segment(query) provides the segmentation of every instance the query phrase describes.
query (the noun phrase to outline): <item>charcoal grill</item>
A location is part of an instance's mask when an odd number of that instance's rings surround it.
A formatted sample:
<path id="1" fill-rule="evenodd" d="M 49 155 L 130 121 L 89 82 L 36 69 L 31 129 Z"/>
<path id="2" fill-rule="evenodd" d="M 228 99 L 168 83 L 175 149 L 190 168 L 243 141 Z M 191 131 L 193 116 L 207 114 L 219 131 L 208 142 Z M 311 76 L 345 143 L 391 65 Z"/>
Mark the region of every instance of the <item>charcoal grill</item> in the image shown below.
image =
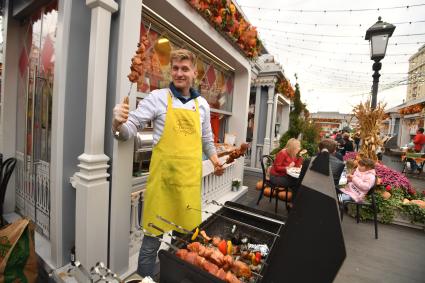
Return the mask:
<path id="1" fill-rule="evenodd" d="M 342 252 L 331 251 L 326 254 L 319 254 L 320 248 L 316 251 L 309 245 L 292 239 L 293 243 L 288 243 L 285 236 L 289 227 L 284 225 L 287 219 L 232 202 L 226 202 L 224 206 L 199 226 L 200 230 L 205 230 L 209 236 L 218 235 L 225 238 L 231 234 L 234 223 L 220 215 L 249 224 L 276 234 L 276 236 L 253 230 L 246 226 L 236 225 L 240 234 L 248 237 L 252 243 L 260 243 L 267 244 L 270 249 L 269 255 L 265 258 L 265 262 L 258 276 L 253 275 L 253 282 L 258 283 L 297 282 L 331 282 L 335 276 L 345 257 L 345 249 L 341 231 L 320 231 L 315 235 L 311 235 L 314 242 L 325 237 L 330 233 L 337 233 L 336 237 L 331 237 L 329 241 L 336 241 L 336 249 L 344 248 Z M 160 283 L 224 283 L 220 279 L 197 267 L 177 257 L 173 251 L 160 250 L 159 254 L 160 264 Z M 286 258 L 299 258 L 300 254 L 307 258 L 306 262 L 316 261 L 316 265 L 296 266 Z M 175 245 L 179 248 L 185 248 L 185 242 L 180 242 Z M 288 244 L 298 246 L 298 253 L 294 253 L 297 249 L 288 248 Z M 302 276 L 296 276 L 297 272 L 289 271 L 295 268 L 299 270 Z M 315 281 L 304 281 L 303 278 L 315 278 Z M 183 240 L 190 241 L 191 235 L 186 235 Z M 336 216 L 339 224 L 338 210 L 335 209 Z M 342 240 L 342 245 L 338 243 L 338 239 Z M 311 272 L 307 277 L 302 275 Z M 286 250 L 290 250 L 292 254 L 288 254 Z M 292 216 L 294 220 L 298 217 Z M 306 246 L 311 250 L 306 250 Z"/>

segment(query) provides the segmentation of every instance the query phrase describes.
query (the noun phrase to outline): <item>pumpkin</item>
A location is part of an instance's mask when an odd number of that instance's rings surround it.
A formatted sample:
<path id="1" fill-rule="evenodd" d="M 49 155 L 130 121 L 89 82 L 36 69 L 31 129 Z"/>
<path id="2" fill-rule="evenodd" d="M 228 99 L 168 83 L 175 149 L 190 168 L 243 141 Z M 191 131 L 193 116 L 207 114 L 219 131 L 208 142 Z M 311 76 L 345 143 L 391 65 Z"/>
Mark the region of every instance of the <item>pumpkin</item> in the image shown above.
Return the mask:
<path id="1" fill-rule="evenodd" d="M 266 187 L 264 190 L 263 195 L 267 197 L 270 197 L 271 192 L 271 188 L 270 187 Z M 273 196 L 273 198 L 276 194 L 276 191 L 274 191 Z"/>
<path id="2" fill-rule="evenodd" d="M 284 200 L 287 198 L 288 201 L 291 201 L 292 197 L 292 192 L 288 191 L 288 193 L 285 191 L 280 191 L 278 194 L 278 198 L 283 201 Z"/>
<path id="3" fill-rule="evenodd" d="M 421 200 L 411 200 L 410 202 L 415 204 L 419 206 L 420 208 L 425 209 L 425 201 Z"/>
<path id="4" fill-rule="evenodd" d="M 382 196 L 384 200 L 388 200 L 391 196 L 391 194 L 387 191 L 383 191 L 382 193 L 381 191 L 381 196 Z"/>
<path id="5" fill-rule="evenodd" d="M 403 204 L 407 204 L 411 202 L 406 198 L 403 199 Z"/>
<path id="6" fill-rule="evenodd" d="M 260 180 L 256 183 L 256 190 L 261 190 L 263 186 L 263 182 L 264 181 Z"/>

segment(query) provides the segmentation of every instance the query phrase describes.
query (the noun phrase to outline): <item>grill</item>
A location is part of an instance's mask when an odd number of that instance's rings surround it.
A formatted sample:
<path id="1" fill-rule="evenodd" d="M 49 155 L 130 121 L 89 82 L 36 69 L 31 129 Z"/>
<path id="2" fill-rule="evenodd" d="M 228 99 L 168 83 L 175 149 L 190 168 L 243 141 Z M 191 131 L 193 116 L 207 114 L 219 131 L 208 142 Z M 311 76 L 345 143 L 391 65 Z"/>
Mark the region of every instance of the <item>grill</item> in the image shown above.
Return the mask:
<path id="1" fill-rule="evenodd" d="M 270 250 L 258 275 L 253 275 L 249 282 L 261 283 L 288 282 L 332 282 L 345 257 L 345 249 L 341 232 L 338 212 L 337 208 L 325 209 L 324 218 L 328 214 L 334 214 L 329 220 L 337 219 L 339 229 L 327 231 L 317 231 L 316 235 L 311 235 L 313 244 L 324 239 L 324 245 L 316 250 L 311 244 L 301 243 L 305 238 L 300 236 L 300 241 L 294 240 L 292 236 L 290 242 L 288 236 L 294 233 L 288 233 L 288 229 L 296 230 L 303 229 L 303 222 L 310 226 L 310 221 L 298 221 L 300 216 L 293 210 L 287 220 L 272 214 L 232 202 L 227 203 L 198 227 L 210 236 L 218 235 L 226 239 L 231 239 L 231 231 L 236 222 L 225 218 L 225 217 L 257 227 L 257 229 L 253 229 L 245 225 L 236 225 L 240 235 L 247 236 L 250 243 L 267 244 Z M 160 264 L 160 283 L 223 283 L 223 281 L 209 273 L 177 257 L 173 251 L 160 250 L 159 254 Z M 329 241 L 335 241 L 334 249 L 328 253 L 323 254 L 323 248 L 328 246 Z M 180 242 L 175 245 L 179 248 L 185 248 L 185 243 Z M 191 236 L 186 234 L 183 239 L 189 242 Z M 293 225 L 285 225 L 285 221 L 292 222 L 298 222 Z M 305 265 L 299 264 L 300 254 Z M 268 233 L 260 232 L 259 228 L 270 232 Z M 310 233 L 307 226 L 304 232 Z M 335 237 L 328 236 L 335 233 Z M 308 276 L 302 275 L 311 272 Z"/>

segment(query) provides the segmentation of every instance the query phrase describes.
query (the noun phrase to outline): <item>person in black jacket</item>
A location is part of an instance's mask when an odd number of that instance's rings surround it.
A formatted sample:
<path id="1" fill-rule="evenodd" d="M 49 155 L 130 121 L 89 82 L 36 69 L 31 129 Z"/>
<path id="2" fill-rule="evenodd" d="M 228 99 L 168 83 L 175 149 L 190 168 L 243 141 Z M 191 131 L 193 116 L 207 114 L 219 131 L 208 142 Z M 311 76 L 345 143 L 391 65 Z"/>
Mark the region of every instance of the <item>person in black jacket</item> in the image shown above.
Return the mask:
<path id="1" fill-rule="evenodd" d="M 331 139 L 323 139 L 319 144 L 319 151 L 326 150 L 330 153 L 329 160 L 333 178 L 335 189 L 338 187 L 340 178 L 345 166 L 344 162 L 339 159 L 335 156 L 336 152 L 337 143 Z M 295 204 L 296 194 L 300 186 L 311 161 L 311 159 L 304 160 L 298 181 L 297 189 L 293 191 L 293 200 Z"/>
<path id="2" fill-rule="evenodd" d="M 350 139 L 350 135 L 348 133 L 344 133 L 343 135 L 344 145 L 343 149 L 341 153 L 343 156 L 348 152 L 352 152 L 354 151 L 354 147 L 353 143 Z"/>

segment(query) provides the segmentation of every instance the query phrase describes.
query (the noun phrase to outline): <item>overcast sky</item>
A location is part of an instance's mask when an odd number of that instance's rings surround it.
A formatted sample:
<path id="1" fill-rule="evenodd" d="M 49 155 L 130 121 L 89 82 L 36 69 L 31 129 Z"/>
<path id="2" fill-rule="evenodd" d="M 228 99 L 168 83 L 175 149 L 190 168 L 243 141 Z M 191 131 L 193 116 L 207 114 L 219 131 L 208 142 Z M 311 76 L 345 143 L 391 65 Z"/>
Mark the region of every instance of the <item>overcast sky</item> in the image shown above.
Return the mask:
<path id="1" fill-rule="evenodd" d="M 386 56 L 383 60 L 378 95 L 378 100 L 387 103 L 387 108 L 402 103 L 406 97 L 407 85 L 402 85 L 382 91 L 384 86 L 392 86 L 396 82 L 407 79 L 408 59 L 425 43 L 425 35 L 403 36 L 407 34 L 425 34 L 425 6 L 377 11 L 347 12 L 325 12 L 316 13 L 283 11 L 288 9 L 299 10 L 343 10 L 373 8 L 382 8 L 420 4 L 425 4 L 425 0 L 416 0 L 398 1 L 394 0 L 356 1 L 304 0 L 300 1 L 258 0 L 236 0 L 251 23 L 259 28 L 260 36 L 269 52 L 274 55 L 282 66 L 287 77 L 295 84 L 294 73 L 297 73 L 303 102 L 306 102 L 311 112 L 324 111 L 338 111 L 344 113 L 351 112 L 353 106 L 369 97 L 372 84 L 372 63 L 370 59 L 368 42 L 364 38 L 367 29 L 377 21 L 380 15 L 385 22 L 396 24 L 396 29 L 389 41 Z"/>

